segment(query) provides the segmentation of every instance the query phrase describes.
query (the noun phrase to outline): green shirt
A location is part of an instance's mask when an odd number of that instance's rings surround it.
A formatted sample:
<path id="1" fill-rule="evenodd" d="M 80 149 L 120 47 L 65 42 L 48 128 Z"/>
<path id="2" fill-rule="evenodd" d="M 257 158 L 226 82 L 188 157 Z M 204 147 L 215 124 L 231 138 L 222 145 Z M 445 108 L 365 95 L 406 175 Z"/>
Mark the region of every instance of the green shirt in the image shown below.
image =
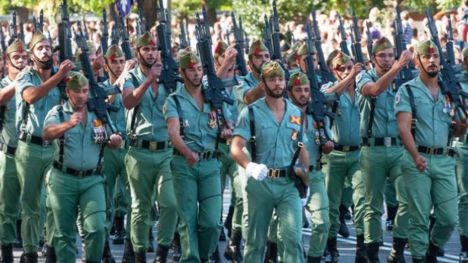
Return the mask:
<path id="1" fill-rule="evenodd" d="M 417 118 L 415 134 L 415 141 L 416 145 L 430 147 L 439 148 L 447 146 L 449 135 L 449 128 L 451 124 L 451 118 L 449 114 L 444 112 L 445 97 L 439 89 L 437 100 L 434 100 L 429 90 L 419 77 L 418 77 L 403 85 L 399 90 L 395 102 L 395 111 L 397 115 L 400 112 L 412 112 L 410 101 L 406 86 L 409 85 L 414 95 L 415 106 L 417 113 L 416 118 Z"/>
<path id="2" fill-rule="evenodd" d="M 360 122 L 360 116 L 358 104 L 358 100 L 359 98 L 357 92 L 354 95 L 354 103 L 351 96 L 346 89 L 339 97 L 337 109 L 338 113 L 333 121 L 333 125 L 332 129 L 335 143 L 338 145 L 351 146 L 359 146 L 361 141 L 361 136 L 359 132 Z M 324 92 L 337 83 L 338 82 L 323 85 L 321 89 L 325 94 L 327 98 L 335 98 L 332 100 L 336 100 L 337 94 L 334 92 L 330 93 Z"/>
<path id="3" fill-rule="evenodd" d="M 16 104 L 16 100 L 14 95 L 6 104 L 1 106 L 6 108 L 5 109 L 3 117 L 3 128 L 1 134 L 0 141 L 6 144 L 11 147 L 16 147 L 18 143 L 18 132 L 15 124 Z M 11 84 L 12 82 L 7 75 L 5 78 L 1 80 L 0 85 L 0 90 Z"/>
<path id="4" fill-rule="evenodd" d="M 17 113 L 16 116 L 16 126 L 19 131 L 24 131 L 35 136 L 42 137 L 43 126 L 46 115 L 53 107 L 60 104 L 61 95 L 58 88 L 54 88 L 48 92 L 48 94 L 38 100 L 33 104 L 29 105 L 29 110 L 26 114 L 26 127 L 22 127 L 23 117 L 23 113 L 26 109 L 28 107 L 23 99 L 23 91 L 27 88 L 37 88 L 43 82 L 37 72 L 31 67 L 27 67 L 19 73 L 16 80 L 18 84 L 16 92 Z"/>
<path id="5" fill-rule="evenodd" d="M 96 121 L 97 117 L 94 113 L 88 111 L 87 116 L 86 124 L 85 126 L 81 123 L 65 132 L 64 136 L 65 142 L 64 147 L 63 164 L 67 167 L 78 170 L 86 170 L 95 169 L 98 165 L 100 149 L 100 145 L 95 143 L 93 137 L 95 126 L 99 126 L 99 122 Z M 69 103 L 67 102 L 62 106 L 58 105 L 51 109 L 51 110 L 47 115 L 44 126 L 63 123 L 60 118 L 59 110 L 63 110 L 64 121 L 68 121 L 74 112 Z M 59 151 L 56 151 L 55 160 L 59 160 Z M 108 137 L 110 134 L 108 131 Z"/>
<path id="6" fill-rule="evenodd" d="M 134 133 L 138 139 L 154 141 L 166 141 L 170 138 L 168 136 L 167 125 L 164 118 L 163 110 L 163 106 L 168 95 L 163 85 L 159 85 L 157 97 L 155 95 L 151 86 L 146 91 L 142 97 L 139 105 L 130 110 L 127 110 L 127 131 L 131 132 L 132 128 L 131 126 L 133 113 L 135 114 Z M 137 66 L 126 75 L 124 79 L 123 89 L 135 89 L 145 81 L 146 77 L 141 70 L 139 66 Z M 131 75 L 132 73 L 138 84 L 136 88 Z"/>
<path id="7" fill-rule="evenodd" d="M 233 88 L 233 94 L 235 95 L 238 112 L 240 112 L 245 106 L 244 98 L 246 93 L 251 89 L 257 86 L 260 82 L 260 80 L 256 79 L 252 72 L 249 72 L 247 75 L 240 79 L 240 84 L 234 87 Z"/>
<path id="8" fill-rule="evenodd" d="M 126 128 L 125 107 L 123 106 L 122 95 L 118 93 L 114 95 L 114 100 L 109 104 L 119 110 L 115 111 L 109 111 L 109 116 L 111 119 L 117 130 L 117 132 L 120 132 L 123 138 L 126 138 L 127 134 L 126 133 Z M 107 80 L 103 82 L 102 83 L 103 88 L 107 91 L 114 89 L 114 87 L 110 82 L 110 80 Z"/>
<path id="9" fill-rule="evenodd" d="M 297 147 L 297 140 L 300 129 L 301 115 L 301 111 L 294 105 L 290 101 L 285 99 L 285 113 L 281 123 L 278 123 L 273 113 L 267 104 L 265 98 L 262 98 L 252 104 L 255 118 L 256 152 L 256 157 L 255 162 L 264 164 L 270 168 L 282 168 L 289 167 Z M 244 108 L 240 113 L 236 127 L 233 134 L 241 137 L 247 141 L 251 140 L 250 121 L 248 108 Z M 308 141 L 306 136 L 303 136 L 303 142 L 307 143 Z"/>
<path id="10" fill-rule="evenodd" d="M 398 127 L 395 115 L 394 106 L 394 102 L 396 93 L 390 85 L 386 90 L 377 96 L 375 106 L 374 117 L 371 137 L 377 138 L 384 137 L 398 137 L 399 135 Z M 376 72 L 375 68 L 371 69 L 372 70 L 361 72 L 356 78 L 356 87 L 359 94 L 359 105 L 361 117 L 360 132 L 363 137 L 368 137 L 367 131 L 369 122 L 370 108 L 371 97 L 362 95 L 362 89 L 364 85 L 370 82 L 376 82 L 379 78 Z"/>
<path id="11" fill-rule="evenodd" d="M 183 125 L 184 134 L 183 139 L 188 148 L 193 151 L 198 152 L 214 151 L 217 138 L 218 129 L 216 119 L 216 115 L 215 111 L 207 101 L 203 102 L 203 109 L 200 109 L 198 105 L 190 93 L 183 87 L 170 95 L 167 100 L 164 106 L 164 112 L 166 120 L 173 118 L 179 119 L 181 113 L 183 120 L 181 124 L 181 129 Z M 225 118 L 229 119 L 230 115 L 225 104 L 224 103 L 223 111 Z M 174 100 L 175 96 L 180 104 L 180 110 L 183 112 L 179 112 Z"/>

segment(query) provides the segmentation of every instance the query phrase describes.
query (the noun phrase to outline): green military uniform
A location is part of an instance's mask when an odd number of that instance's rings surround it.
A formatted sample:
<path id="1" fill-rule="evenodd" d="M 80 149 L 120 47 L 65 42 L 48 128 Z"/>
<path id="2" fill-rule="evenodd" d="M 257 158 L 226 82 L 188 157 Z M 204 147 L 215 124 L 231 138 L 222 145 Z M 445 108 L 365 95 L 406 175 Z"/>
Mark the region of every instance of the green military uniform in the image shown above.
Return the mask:
<path id="1" fill-rule="evenodd" d="M 149 245 L 148 235 L 151 224 L 152 197 L 154 189 L 158 189 L 156 194 L 160 212 L 157 241 L 159 245 L 168 247 L 172 241 L 177 224 L 176 199 L 175 199 L 170 166 L 173 148 L 169 142 L 167 127 L 163 113 L 163 106 L 166 99 L 169 94 L 163 85 L 159 85 L 157 95 L 153 90 L 153 86 L 147 89 L 138 106 L 129 111 L 127 117 L 127 129 L 130 137 L 128 138 L 130 146 L 125 161 L 132 199 L 131 230 L 131 239 L 135 252 L 145 252 Z M 123 89 L 135 89 L 147 79 L 141 69 L 142 65 L 138 65 L 126 75 Z M 137 40 L 137 48 L 149 45 L 154 45 L 154 39 L 147 33 Z"/>
<path id="2" fill-rule="evenodd" d="M 98 131 L 102 134 L 106 129 L 93 112 L 87 112 L 85 126 L 81 123 L 66 131 L 62 138 L 56 141 L 59 150 L 56 154 L 53 166 L 47 174 L 46 181 L 49 201 L 55 223 L 55 230 L 53 246 L 56 252 L 58 262 L 76 262 L 76 249 L 75 242 L 76 234 L 75 225 L 78 215 L 78 208 L 83 217 L 83 230 L 86 234 L 84 239 L 86 252 L 86 262 L 100 262 L 103 252 L 105 237 L 106 206 L 105 199 L 104 178 L 102 174 L 101 163 L 103 146 L 94 141 Z M 55 106 L 47 115 L 43 126 L 59 124 L 69 121 L 74 112 L 72 106 L 67 102 L 62 106 Z M 80 89 L 88 84 L 87 79 L 79 73 L 70 73 L 66 89 Z"/>
<path id="3" fill-rule="evenodd" d="M 48 111 L 54 106 L 60 104 L 60 99 L 61 95 L 58 88 L 51 89 L 48 94 L 30 105 L 23 98 L 23 91 L 27 88 L 33 88 L 38 86 L 43 82 L 39 75 L 32 67 L 28 67 L 21 72 L 17 77 L 18 84 L 16 94 L 17 111 L 16 118 L 16 126 L 19 131 L 19 140 L 15 158 L 17 170 L 21 188 L 21 197 L 22 221 L 21 232 L 23 243 L 23 248 L 26 253 L 36 253 L 39 243 L 39 238 L 42 227 L 42 223 L 40 219 L 41 210 L 45 209 L 45 199 L 40 197 L 43 185 L 43 180 L 46 170 L 52 163 L 54 152 L 55 150 L 50 143 L 42 139 L 43 120 L 44 120 Z M 30 50 L 37 43 L 48 38 L 39 33 L 35 33 L 30 44 Z"/>
<path id="4" fill-rule="evenodd" d="M 439 247 L 443 246 L 449 239 L 454 228 L 458 221 L 457 212 L 457 188 L 455 174 L 455 162 L 454 158 L 445 154 L 435 154 L 421 153 L 428 165 L 424 172 L 419 172 L 410 154 L 406 154 L 403 163 L 403 179 L 408 188 L 408 200 L 410 221 L 408 237 L 413 258 L 420 259 L 424 257 L 429 243 L 428 236 L 429 214 L 434 206 L 434 212 L 437 219 L 430 236 L 430 241 Z M 447 146 L 451 121 L 450 115 L 444 112 L 445 99 L 440 90 L 436 102 L 425 85 L 418 76 L 400 88 L 395 101 L 395 112 L 412 112 L 407 85 L 414 95 L 416 115 L 413 111 L 413 118 L 417 118 L 414 141 L 418 147 L 443 148 Z"/>
<path id="5" fill-rule="evenodd" d="M 337 110 L 339 113 L 334 120 L 332 128 L 334 137 L 335 149 L 325 157 L 327 163 L 324 169 L 326 176 L 326 185 L 328 196 L 330 203 L 330 217 L 331 225 L 328 239 L 336 238 L 340 223 L 339 217 L 340 213 L 339 207 L 342 204 L 346 180 L 351 181 L 352 193 L 352 200 L 354 204 L 354 220 L 356 235 L 359 240 L 363 242 L 364 234 L 364 212 L 365 188 L 359 164 L 360 144 L 361 139 L 359 131 L 360 119 L 358 104 L 358 94 L 351 95 L 346 89 L 340 96 L 338 101 Z M 327 97 L 330 97 L 336 100 L 337 93 L 326 93 L 325 91 L 334 85 L 330 84 L 322 86 L 322 91 L 324 91 Z"/>
<path id="6" fill-rule="evenodd" d="M 361 119 L 360 128 L 360 133 L 363 138 L 363 145 L 360 156 L 360 164 L 366 190 L 366 197 L 364 221 L 365 244 L 377 244 L 382 242 L 381 218 L 383 213 L 383 201 L 385 185 L 387 177 L 390 183 L 395 184 L 399 206 L 397 217 L 397 221 L 395 224 L 393 236 L 398 238 L 407 239 L 407 213 L 403 181 L 398 179 L 401 174 L 401 162 L 404 155 L 404 151 L 399 138 L 399 133 L 396 120 L 394 113 L 394 100 L 396 92 L 389 86 L 385 91 L 378 95 L 375 99 L 374 119 L 370 123 L 371 102 L 373 98 L 360 94 L 359 98 L 359 106 Z M 379 77 L 376 72 L 375 67 L 369 71 L 362 72 L 357 77 L 356 81 L 357 91 L 360 93 L 363 86 L 370 82 L 376 82 Z M 369 130 L 369 125 L 373 126 Z"/>
<path id="7" fill-rule="evenodd" d="M 215 112 L 209 103 L 205 101 L 201 110 L 186 88 L 182 87 L 168 98 L 164 107 L 166 120 L 174 118 L 180 121 L 181 135 L 187 147 L 193 152 L 198 153 L 199 161 L 190 167 L 182 154 L 175 150 L 171 166 L 173 176 L 174 188 L 177 200 L 177 210 L 181 219 L 179 229 L 179 233 L 181 238 L 182 252 L 181 262 L 200 262 L 200 260 L 208 260 L 209 256 L 214 252 L 217 244 L 221 227 L 219 221 L 221 214 L 221 196 L 220 163 L 216 158 L 216 144 L 218 129 Z M 199 58 L 192 51 L 184 51 L 180 56 L 180 68 L 185 69 L 200 62 Z M 226 118 L 230 118 L 228 109 L 224 106 L 223 111 Z"/>
<path id="8" fill-rule="evenodd" d="M 2 200 L 0 207 L 0 243 L 4 246 L 12 244 L 16 241 L 17 236 L 16 229 L 16 223 L 18 216 L 20 193 L 20 187 L 18 179 L 15 161 L 15 154 L 18 141 L 18 133 L 15 124 L 16 102 L 14 97 L 4 105 L 0 106 L 1 124 L 0 151 L 0 198 Z M 13 82 L 7 75 L 0 83 L 0 88 L 4 88 Z"/>

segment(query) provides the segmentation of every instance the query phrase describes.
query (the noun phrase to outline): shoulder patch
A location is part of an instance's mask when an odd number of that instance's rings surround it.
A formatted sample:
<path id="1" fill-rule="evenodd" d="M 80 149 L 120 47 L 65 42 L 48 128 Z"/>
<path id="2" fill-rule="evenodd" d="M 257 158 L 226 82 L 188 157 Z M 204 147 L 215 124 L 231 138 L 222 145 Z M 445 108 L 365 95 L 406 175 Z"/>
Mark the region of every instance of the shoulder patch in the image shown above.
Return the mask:
<path id="1" fill-rule="evenodd" d="M 296 116 L 290 115 L 290 123 L 297 124 L 297 125 L 301 125 L 301 118 L 300 116 Z"/>

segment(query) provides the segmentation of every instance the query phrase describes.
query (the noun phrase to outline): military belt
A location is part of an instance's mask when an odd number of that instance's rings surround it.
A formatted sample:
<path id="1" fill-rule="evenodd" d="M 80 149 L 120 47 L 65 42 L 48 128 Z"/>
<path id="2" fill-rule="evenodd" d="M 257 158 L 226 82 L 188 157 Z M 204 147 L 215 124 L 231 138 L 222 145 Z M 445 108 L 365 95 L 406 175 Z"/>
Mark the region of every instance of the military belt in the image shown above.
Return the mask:
<path id="1" fill-rule="evenodd" d="M 399 146 L 401 145 L 400 140 L 395 137 L 379 137 L 371 138 L 363 137 L 362 140 L 362 146 L 383 146 L 388 147 L 395 146 Z"/>
<path id="2" fill-rule="evenodd" d="M 418 152 L 431 155 L 447 155 L 453 157 L 456 153 L 456 151 L 452 148 L 448 147 L 438 148 L 434 148 L 423 146 L 418 146 L 417 149 Z"/>
<path id="3" fill-rule="evenodd" d="M 95 169 L 83 170 L 78 170 L 68 167 L 64 166 L 64 165 L 57 161 L 54 161 L 53 163 L 53 167 L 58 170 L 70 175 L 72 175 L 78 177 L 84 177 L 89 176 L 95 174 L 101 174 L 102 172 L 102 167 L 99 167 Z"/>
<path id="4" fill-rule="evenodd" d="M 345 152 L 349 152 L 356 151 L 360 149 L 360 146 L 356 146 L 342 145 L 335 145 L 334 148 L 334 150 Z"/>
<path id="5" fill-rule="evenodd" d="M 225 139 L 221 138 L 217 141 L 220 143 L 222 143 L 229 146 L 230 144 L 231 146 L 232 139 Z"/>
<path id="6" fill-rule="evenodd" d="M 169 141 L 159 141 L 139 140 L 131 140 L 130 142 L 130 146 L 140 148 L 147 149 L 151 151 L 157 151 L 167 149 L 170 145 Z"/>
<path id="7" fill-rule="evenodd" d="M 196 152 L 200 160 L 206 160 L 216 158 L 218 158 L 218 152 L 214 151 L 209 151 L 205 152 Z M 176 149 L 174 149 L 173 153 L 174 155 L 183 156 L 183 154 Z"/>
<path id="8" fill-rule="evenodd" d="M 19 141 L 20 140 L 26 143 L 30 143 L 38 145 L 45 147 L 47 147 L 51 146 L 51 142 L 43 139 L 42 137 L 36 136 L 23 132 L 22 132 L 19 137 Z"/>
<path id="9" fill-rule="evenodd" d="M 13 156 L 15 156 L 16 148 L 17 147 L 11 147 L 6 144 L 2 143 L 0 143 L 0 150 L 6 154 Z"/>
<path id="10" fill-rule="evenodd" d="M 289 174 L 288 169 L 269 169 L 268 172 L 268 177 L 271 178 L 276 178 L 285 177 Z"/>

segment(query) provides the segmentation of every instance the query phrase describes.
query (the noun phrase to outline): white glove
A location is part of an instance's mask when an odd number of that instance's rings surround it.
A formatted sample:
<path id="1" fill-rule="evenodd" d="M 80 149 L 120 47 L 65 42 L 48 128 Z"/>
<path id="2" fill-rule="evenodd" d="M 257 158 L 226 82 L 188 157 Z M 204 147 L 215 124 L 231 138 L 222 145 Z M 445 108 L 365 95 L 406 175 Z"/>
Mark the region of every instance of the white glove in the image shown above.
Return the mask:
<path id="1" fill-rule="evenodd" d="M 268 174 L 268 170 L 267 166 L 263 164 L 258 164 L 253 162 L 249 162 L 246 168 L 246 173 L 248 177 L 252 177 L 255 179 L 260 181 L 266 178 Z"/>

